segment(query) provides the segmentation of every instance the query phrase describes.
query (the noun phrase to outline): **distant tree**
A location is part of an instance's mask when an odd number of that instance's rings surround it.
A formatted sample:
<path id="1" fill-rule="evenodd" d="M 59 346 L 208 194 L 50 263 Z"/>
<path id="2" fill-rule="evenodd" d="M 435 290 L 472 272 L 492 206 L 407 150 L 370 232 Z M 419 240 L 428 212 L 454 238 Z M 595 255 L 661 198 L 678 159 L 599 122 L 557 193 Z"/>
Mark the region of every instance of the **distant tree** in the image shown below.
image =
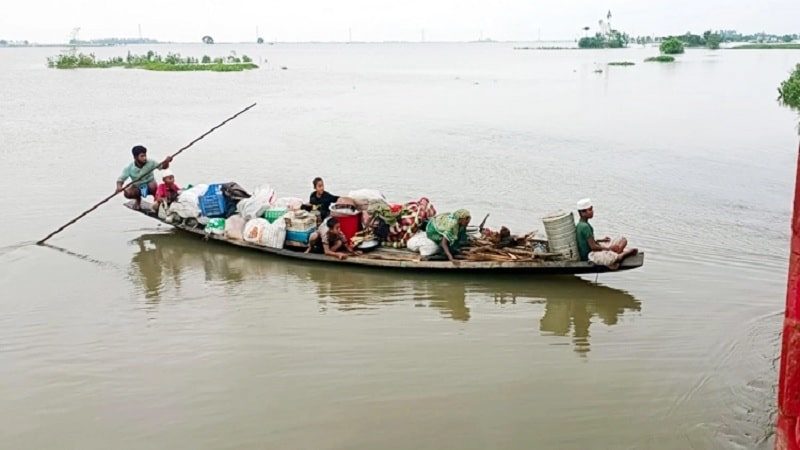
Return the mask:
<path id="1" fill-rule="evenodd" d="M 700 47 L 706 44 L 705 40 L 702 36 L 694 34 L 688 32 L 681 36 L 677 36 L 677 40 L 678 39 L 683 42 L 686 46 L 693 47 Z"/>
<path id="2" fill-rule="evenodd" d="M 790 42 L 795 39 L 794 38 L 792 35 L 783 35 L 781 38 L 782 41 L 786 43 Z"/>
<path id="3" fill-rule="evenodd" d="M 6 40 L 0 40 L 0 46 L 6 46 L 8 45 L 8 41 Z"/>
<path id="4" fill-rule="evenodd" d="M 684 53 L 684 46 L 682 42 L 676 38 L 673 37 L 663 41 L 660 46 L 660 51 L 665 54 L 671 55 L 672 54 L 680 54 Z"/>
<path id="5" fill-rule="evenodd" d="M 611 30 L 608 34 L 604 35 L 598 32 L 595 36 L 589 37 L 584 37 L 579 40 L 578 43 L 579 48 L 587 49 L 598 48 L 622 48 L 627 46 L 630 40 L 630 36 L 624 33 L 621 33 L 616 30 Z"/>
<path id="6" fill-rule="evenodd" d="M 202 58 L 201 62 L 204 64 L 208 64 L 212 62 L 210 56 L 206 55 L 205 54 Z"/>
<path id="7" fill-rule="evenodd" d="M 617 30 L 611 30 L 606 37 L 607 46 L 610 48 L 623 48 L 627 46 L 630 40 L 630 38 L 626 33 L 622 33 Z"/>
<path id="8" fill-rule="evenodd" d="M 264 43 L 264 39 L 261 37 L 260 36 L 257 40 L 258 45 L 259 44 L 263 44 Z"/>
<path id="9" fill-rule="evenodd" d="M 211 36 L 207 35 L 202 38 L 202 42 L 206 44 L 214 44 L 214 40 Z"/>
<path id="10" fill-rule="evenodd" d="M 579 40 L 578 44 L 579 48 L 587 49 L 596 48 L 603 48 L 605 41 L 603 37 L 600 33 L 597 33 L 596 36 L 590 37 L 584 37 Z"/>
<path id="11" fill-rule="evenodd" d="M 706 42 L 706 46 L 710 49 L 711 49 L 715 50 L 720 48 L 720 44 L 722 40 L 722 38 L 719 34 L 713 33 L 712 33 L 705 37 Z"/>

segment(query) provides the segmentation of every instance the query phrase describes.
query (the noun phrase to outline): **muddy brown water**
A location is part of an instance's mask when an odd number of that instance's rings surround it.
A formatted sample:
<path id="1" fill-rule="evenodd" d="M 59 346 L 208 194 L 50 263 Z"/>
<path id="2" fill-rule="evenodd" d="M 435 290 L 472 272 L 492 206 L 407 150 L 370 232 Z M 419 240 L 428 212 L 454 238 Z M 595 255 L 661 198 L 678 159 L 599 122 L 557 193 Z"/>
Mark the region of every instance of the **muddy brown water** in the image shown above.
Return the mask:
<path id="1" fill-rule="evenodd" d="M 187 55 L 246 53 L 263 67 L 244 73 L 162 73 L 120 69 L 60 71 L 45 68 L 45 58 L 58 49 L 0 49 L 0 158 L 2 229 L 0 236 L 0 400 L 3 406 L 0 442 L 4 448 L 200 448 L 770 448 L 797 136 L 795 115 L 775 104 L 776 85 L 800 59 L 798 51 L 689 51 L 671 66 L 639 62 L 656 50 L 583 51 L 516 51 L 508 44 L 255 45 L 158 46 Z M 179 184 L 234 180 L 247 187 L 270 183 L 280 195 L 307 197 L 313 176 L 322 176 L 333 193 L 375 187 L 397 201 L 429 196 L 440 211 L 466 207 L 478 218 L 490 212 L 489 226 L 506 225 L 519 232 L 542 228 L 540 218 L 587 195 L 594 199 L 599 234 L 624 234 L 648 255 L 643 269 L 593 277 L 470 276 L 365 270 L 288 261 L 185 236 L 111 203 L 53 239 L 49 248 L 30 244 L 110 192 L 135 143 L 149 146 L 152 156 L 164 156 L 254 100 L 260 105 L 182 155 L 173 166 Z M 149 47 L 93 49 L 101 57 L 146 51 Z M 607 67 L 605 62 L 635 60 L 633 67 Z"/>

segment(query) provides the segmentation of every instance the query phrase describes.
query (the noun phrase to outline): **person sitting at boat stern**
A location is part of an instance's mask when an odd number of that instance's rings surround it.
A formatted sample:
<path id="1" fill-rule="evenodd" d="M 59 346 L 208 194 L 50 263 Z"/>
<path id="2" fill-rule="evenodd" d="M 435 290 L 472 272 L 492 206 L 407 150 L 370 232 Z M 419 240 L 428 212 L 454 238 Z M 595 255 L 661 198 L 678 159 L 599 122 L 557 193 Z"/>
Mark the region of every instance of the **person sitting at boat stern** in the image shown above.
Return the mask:
<path id="1" fill-rule="evenodd" d="M 470 222 L 471 216 L 468 210 L 464 209 L 460 209 L 452 213 L 445 213 L 437 215 L 429 221 L 426 230 L 427 237 L 432 241 L 439 245 L 449 261 L 455 262 L 453 254 L 458 253 L 461 247 L 469 242 L 466 229 Z"/>
<path id="2" fill-rule="evenodd" d="M 180 192 L 180 187 L 175 182 L 175 176 L 171 170 L 163 170 L 161 173 L 162 183 L 158 185 L 155 194 L 155 201 L 153 205 L 153 210 L 158 212 L 160 205 L 169 206 L 172 202 L 176 201 Z"/>
<path id="3" fill-rule="evenodd" d="M 139 145 L 132 147 L 132 152 L 134 161 L 122 170 L 124 171 L 117 180 L 116 193 L 123 191 L 123 187 L 128 178 L 134 182 L 124 191 L 125 198 L 131 199 L 135 200 L 135 208 L 139 210 L 141 203 L 141 199 L 149 195 L 155 195 L 157 188 L 154 173 L 155 169 L 168 169 L 173 157 L 168 156 L 162 164 L 157 161 L 147 158 L 147 150 L 144 146 Z"/>
<path id="4" fill-rule="evenodd" d="M 359 255 L 363 253 L 356 251 L 342 231 L 339 222 L 336 218 L 331 218 L 327 220 L 327 229 L 322 236 L 321 241 L 323 251 L 325 255 L 335 257 L 341 260 L 345 259 L 348 255 Z"/>
<path id="5" fill-rule="evenodd" d="M 637 248 L 626 249 L 627 245 L 627 241 L 625 237 L 620 237 L 613 240 L 607 237 L 600 239 L 595 239 L 593 228 L 589 222 L 594 216 L 593 208 L 591 200 L 587 198 L 577 202 L 577 207 L 580 219 L 576 225 L 576 233 L 579 255 L 581 261 L 589 261 L 597 265 L 607 266 L 613 270 L 617 269 L 621 261 L 627 257 L 638 253 Z"/>

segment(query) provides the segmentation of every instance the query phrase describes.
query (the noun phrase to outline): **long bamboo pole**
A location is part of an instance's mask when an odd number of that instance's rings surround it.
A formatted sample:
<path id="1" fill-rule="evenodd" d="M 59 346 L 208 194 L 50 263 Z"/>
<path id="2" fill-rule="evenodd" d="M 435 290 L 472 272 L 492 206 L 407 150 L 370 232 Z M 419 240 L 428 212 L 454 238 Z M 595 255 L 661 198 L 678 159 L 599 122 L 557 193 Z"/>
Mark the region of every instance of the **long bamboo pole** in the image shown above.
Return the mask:
<path id="1" fill-rule="evenodd" d="M 44 238 L 37 242 L 37 245 L 42 245 L 53 236 L 59 233 L 110 200 L 118 194 L 145 177 L 155 170 L 155 168 L 141 175 L 135 180 L 131 181 L 120 190 L 108 196 L 59 228 L 48 235 Z M 168 157 L 174 158 L 184 151 L 191 147 L 196 143 L 245 112 L 257 105 L 254 103 L 238 112 L 207 131 Z M 165 162 L 162 162 L 157 168 L 161 166 Z"/>

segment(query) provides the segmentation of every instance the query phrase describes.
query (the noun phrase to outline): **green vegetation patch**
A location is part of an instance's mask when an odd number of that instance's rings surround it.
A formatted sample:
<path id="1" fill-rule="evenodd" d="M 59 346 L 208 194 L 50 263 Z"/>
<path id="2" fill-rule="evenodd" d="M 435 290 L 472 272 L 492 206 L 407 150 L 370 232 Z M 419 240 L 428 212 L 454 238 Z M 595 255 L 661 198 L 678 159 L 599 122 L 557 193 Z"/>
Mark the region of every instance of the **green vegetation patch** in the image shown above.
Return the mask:
<path id="1" fill-rule="evenodd" d="M 608 65 L 611 66 L 632 66 L 636 64 L 634 62 L 626 61 L 622 61 L 620 62 L 609 62 Z"/>
<path id="2" fill-rule="evenodd" d="M 249 63 L 222 63 L 200 64 L 176 64 L 154 63 L 151 63 L 140 66 L 134 66 L 145 70 L 160 71 L 204 71 L 227 72 L 236 72 L 258 68 L 257 64 Z"/>
<path id="3" fill-rule="evenodd" d="M 645 62 L 659 62 L 663 63 L 674 62 L 675 60 L 676 59 L 672 56 L 666 55 L 661 55 L 654 57 L 650 57 L 646 59 L 645 58 Z"/>
<path id="4" fill-rule="evenodd" d="M 797 64 L 793 72 L 787 80 L 783 81 L 778 89 L 779 95 L 778 99 L 779 103 L 800 113 L 800 64 Z"/>
<path id="5" fill-rule="evenodd" d="M 733 47 L 733 49 L 800 49 L 800 44 L 779 44 L 749 44 L 741 45 Z"/>
<path id="6" fill-rule="evenodd" d="M 199 71 L 236 72 L 258 68 L 246 54 L 238 57 L 234 51 L 226 58 L 218 57 L 213 59 L 205 54 L 201 59 L 190 57 L 182 57 L 178 54 L 169 53 L 164 57 L 152 51 L 148 51 L 145 55 L 134 55 L 129 52 L 126 58 L 115 57 L 100 61 L 93 53 L 88 54 L 69 52 L 48 59 L 48 66 L 52 68 L 65 69 L 88 68 L 108 68 L 113 67 L 136 68 L 157 71 Z"/>
<path id="7" fill-rule="evenodd" d="M 581 38 L 578 42 L 578 47 L 582 49 L 614 48 L 626 48 L 630 40 L 630 36 L 617 30 L 610 30 L 607 34 L 598 33 L 594 36 Z"/>
<path id="8" fill-rule="evenodd" d="M 684 53 L 684 45 L 681 41 L 676 38 L 671 38 L 664 41 L 660 44 L 660 52 L 666 55 L 679 54 Z"/>

